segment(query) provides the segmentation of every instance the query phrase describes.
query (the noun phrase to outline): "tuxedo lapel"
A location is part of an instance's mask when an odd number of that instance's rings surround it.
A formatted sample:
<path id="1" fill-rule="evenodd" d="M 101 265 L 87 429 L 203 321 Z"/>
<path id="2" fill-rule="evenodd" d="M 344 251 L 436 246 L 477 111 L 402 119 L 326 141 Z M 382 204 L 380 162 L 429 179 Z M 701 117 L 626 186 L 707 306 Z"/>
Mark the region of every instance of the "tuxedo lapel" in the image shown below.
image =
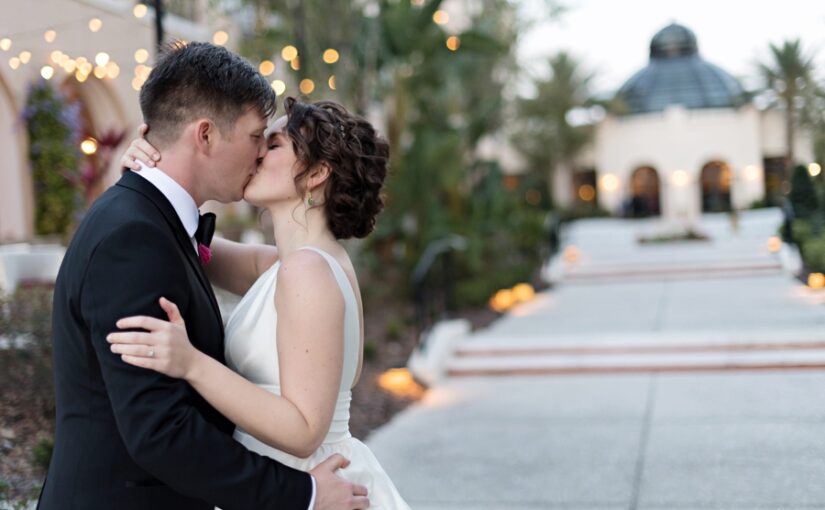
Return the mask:
<path id="1" fill-rule="evenodd" d="M 207 294 L 211 304 L 220 324 L 223 324 L 221 313 L 210 283 L 207 277 L 197 254 L 178 215 L 169 201 L 155 186 L 142 177 L 128 170 L 118 182 L 117 186 L 125 187 L 141 194 L 151 201 L 159 210 L 170 227 L 174 231 L 179 249 L 183 251 L 187 260 L 197 276 L 198 280 Z"/>

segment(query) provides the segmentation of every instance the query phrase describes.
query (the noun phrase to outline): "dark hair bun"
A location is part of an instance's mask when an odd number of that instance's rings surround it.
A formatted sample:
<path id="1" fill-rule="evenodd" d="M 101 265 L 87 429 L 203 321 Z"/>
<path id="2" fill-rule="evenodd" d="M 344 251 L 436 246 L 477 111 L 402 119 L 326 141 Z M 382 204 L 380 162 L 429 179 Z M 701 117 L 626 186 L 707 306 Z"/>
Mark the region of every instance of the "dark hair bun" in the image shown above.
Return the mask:
<path id="1" fill-rule="evenodd" d="M 303 166 L 303 170 L 296 176 L 296 185 L 316 164 L 324 162 L 330 165 L 331 171 L 325 191 L 324 208 L 329 227 L 337 239 L 364 238 L 374 230 L 377 216 L 385 206 L 381 191 L 388 171 L 389 145 L 375 130 L 371 124 L 360 116 L 351 114 L 339 104 L 328 101 L 306 104 L 288 97 L 285 101 L 285 109 L 288 117 L 286 133 L 292 141 L 296 156 Z"/>

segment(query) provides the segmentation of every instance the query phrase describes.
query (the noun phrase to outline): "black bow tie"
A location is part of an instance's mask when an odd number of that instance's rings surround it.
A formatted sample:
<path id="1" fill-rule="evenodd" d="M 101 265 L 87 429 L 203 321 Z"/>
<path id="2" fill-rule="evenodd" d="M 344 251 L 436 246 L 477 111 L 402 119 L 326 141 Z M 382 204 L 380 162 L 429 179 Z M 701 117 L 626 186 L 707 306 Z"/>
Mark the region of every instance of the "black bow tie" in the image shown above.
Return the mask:
<path id="1" fill-rule="evenodd" d="M 197 242 L 208 247 L 211 243 L 215 231 L 216 217 L 214 213 L 206 213 L 199 216 L 198 226 L 194 236 Z"/>

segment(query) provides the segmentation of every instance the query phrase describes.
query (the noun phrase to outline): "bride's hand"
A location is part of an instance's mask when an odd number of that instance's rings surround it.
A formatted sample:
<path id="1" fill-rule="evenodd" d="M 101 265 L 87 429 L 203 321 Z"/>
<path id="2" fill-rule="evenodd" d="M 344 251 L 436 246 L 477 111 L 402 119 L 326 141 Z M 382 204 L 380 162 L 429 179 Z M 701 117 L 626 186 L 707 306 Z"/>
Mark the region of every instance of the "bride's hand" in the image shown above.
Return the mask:
<path id="1" fill-rule="evenodd" d="M 121 319 L 115 324 L 121 329 L 139 328 L 147 331 L 114 332 L 108 335 L 107 339 L 111 344 L 111 352 L 121 355 L 124 362 L 140 367 L 151 369 L 171 377 L 187 379 L 202 354 L 192 346 L 187 335 L 184 322 L 176 305 L 162 296 L 159 303 L 169 318 L 169 322 L 146 316 L 134 316 Z"/>
<path id="2" fill-rule="evenodd" d="M 121 158 L 121 166 L 127 168 L 134 170 L 139 170 L 140 168 L 138 161 L 142 162 L 147 166 L 154 167 L 156 162 L 160 161 L 160 153 L 144 138 L 148 130 L 148 125 L 142 124 L 139 129 L 139 137 L 133 140 Z"/>

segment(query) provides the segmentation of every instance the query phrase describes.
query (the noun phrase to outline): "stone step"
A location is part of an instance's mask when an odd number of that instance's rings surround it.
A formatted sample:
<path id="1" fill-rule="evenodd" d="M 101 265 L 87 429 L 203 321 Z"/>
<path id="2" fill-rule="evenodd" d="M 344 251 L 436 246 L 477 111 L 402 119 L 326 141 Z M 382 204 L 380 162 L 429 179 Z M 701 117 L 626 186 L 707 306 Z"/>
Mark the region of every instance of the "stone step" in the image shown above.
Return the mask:
<path id="1" fill-rule="evenodd" d="M 592 265 L 588 267 L 567 269 L 564 274 L 565 283 L 572 282 L 632 281 L 650 279 L 655 280 L 718 277 L 745 276 L 764 274 L 775 274 L 782 271 L 782 267 L 779 261 L 767 259 L 763 260 L 734 261 L 717 263 L 692 264 L 622 265 Z"/>
<path id="2" fill-rule="evenodd" d="M 697 352 L 663 353 L 659 352 L 639 353 L 579 354 L 551 354 L 479 356 L 454 357 L 449 363 L 446 372 L 450 377 L 471 376 L 553 375 L 644 373 L 666 373 L 744 370 L 825 370 L 825 348 L 815 349 L 805 349 Z"/>

